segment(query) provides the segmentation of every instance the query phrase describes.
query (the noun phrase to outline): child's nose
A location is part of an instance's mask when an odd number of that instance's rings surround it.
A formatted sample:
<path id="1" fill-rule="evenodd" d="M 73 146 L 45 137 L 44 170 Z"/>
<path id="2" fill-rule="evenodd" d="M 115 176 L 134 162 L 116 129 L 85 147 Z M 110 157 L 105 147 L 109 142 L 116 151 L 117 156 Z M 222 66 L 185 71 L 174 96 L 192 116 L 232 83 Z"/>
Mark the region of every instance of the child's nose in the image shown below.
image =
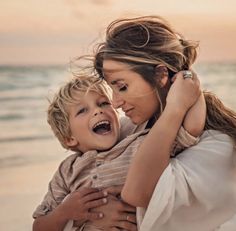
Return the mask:
<path id="1" fill-rule="evenodd" d="M 100 114 L 103 114 L 103 111 L 100 109 L 98 109 L 94 112 L 94 116 L 96 116 Z"/>

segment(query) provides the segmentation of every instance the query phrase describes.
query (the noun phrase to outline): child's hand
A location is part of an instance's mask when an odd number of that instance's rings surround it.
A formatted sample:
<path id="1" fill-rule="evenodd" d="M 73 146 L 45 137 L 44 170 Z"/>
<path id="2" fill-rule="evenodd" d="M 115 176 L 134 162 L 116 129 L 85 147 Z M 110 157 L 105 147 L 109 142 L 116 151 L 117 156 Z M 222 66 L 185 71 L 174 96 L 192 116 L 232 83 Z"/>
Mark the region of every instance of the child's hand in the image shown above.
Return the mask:
<path id="1" fill-rule="evenodd" d="M 107 193 L 94 188 L 82 188 L 72 193 L 71 193 L 65 201 L 58 206 L 60 206 L 60 210 L 63 215 L 61 216 L 67 216 L 65 217 L 69 220 L 76 220 L 80 222 L 84 222 L 88 220 L 94 220 L 99 219 L 103 217 L 103 214 L 99 212 L 91 212 L 90 209 L 103 205 L 107 203 Z"/>

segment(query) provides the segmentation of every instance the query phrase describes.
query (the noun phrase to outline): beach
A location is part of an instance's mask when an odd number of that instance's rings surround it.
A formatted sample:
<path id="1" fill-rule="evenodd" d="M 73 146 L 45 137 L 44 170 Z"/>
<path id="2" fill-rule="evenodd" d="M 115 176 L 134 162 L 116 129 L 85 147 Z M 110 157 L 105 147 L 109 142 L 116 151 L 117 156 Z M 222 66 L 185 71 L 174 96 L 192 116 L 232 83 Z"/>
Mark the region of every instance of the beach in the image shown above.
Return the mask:
<path id="1" fill-rule="evenodd" d="M 0 213 L 0 231 L 30 231 L 33 222 L 32 215 L 33 212 L 42 199 L 47 189 L 47 185 L 60 162 L 68 154 L 60 146 L 56 139 L 49 140 L 39 142 L 38 140 L 30 141 L 33 150 L 24 151 L 26 155 L 31 154 L 39 150 L 42 154 L 42 158 L 37 158 L 33 161 L 28 159 L 9 160 L 4 163 L 5 166 L 0 168 L 0 202 L 1 206 Z M 50 154 L 55 153 L 55 155 L 47 155 L 48 152 Z M 44 159 L 44 153 L 46 154 Z"/>
<path id="2" fill-rule="evenodd" d="M 50 179 L 61 161 L 71 153 L 62 148 L 57 140 L 53 135 L 46 121 L 46 112 L 48 103 L 47 99 L 60 84 L 68 79 L 69 74 L 66 67 L 58 66 L 54 67 L 0 67 L 0 100 L 1 104 L 0 111 L 0 151 L 1 149 L 0 161 L 0 231 L 28 231 L 32 230 L 32 213 L 39 204 L 47 190 L 47 186 Z M 236 87 L 236 64 L 220 64 L 216 63 L 210 64 L 197 64 L 195 70 L 197 72 L 204 88 L 215 92 L 226 105 L 236 110 L 236 98 L 234 94 Z"/>
<path id="3" fill-rule="evenodd" d="M 33 211 L 42 198 L 42 195 L 46 192 L 47 186 L 47 181 L 52 175 L 53 170 L 57 167 L 57 161 L 50 161 L 47 163 L 42 163 L 31 165 L 18 166 L 13 168 L 0 169 L 1 178 L 4 177 L 0 181 L 0 185 L 1 189 L 0 194 L 0 200 L 1 208 L 0 213 L 1 219 L 0 226 L 0 230 L 8 230 L 15 231 L 19 230 L 23 231 L 28 231 L 32 230 L 31 228 L 33 220 L 31 215 Z"/>

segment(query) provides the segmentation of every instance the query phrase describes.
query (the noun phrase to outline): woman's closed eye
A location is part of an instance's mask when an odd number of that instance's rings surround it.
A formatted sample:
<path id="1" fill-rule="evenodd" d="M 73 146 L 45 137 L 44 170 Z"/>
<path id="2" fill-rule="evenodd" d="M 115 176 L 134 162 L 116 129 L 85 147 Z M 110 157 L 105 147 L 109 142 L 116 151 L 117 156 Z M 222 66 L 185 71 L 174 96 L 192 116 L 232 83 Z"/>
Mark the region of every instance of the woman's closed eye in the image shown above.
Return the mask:
<path id="1" fill-rule="evenodd" d="M 123 84 L 125 85 L 123 85 L 119 87 L 119 91 L 126 91 L 128 87 L 126 86 L 128 85 Z"/>
<path id="2" fill-rule="evenodd" d="M 114 80 L 113 82 L 112 80 L 110 84 L 109 84 L 113 91 L 118 92 L 123 92 L 127 90 L 128 89 L 128 85 L 122 80 Z"/>
<path id="3" fill-rule="evenodd" d="M 125 84 L 121 84 L 117 86 L 119 92 L 126 91 L 128 88 L 129 87 Z"/>

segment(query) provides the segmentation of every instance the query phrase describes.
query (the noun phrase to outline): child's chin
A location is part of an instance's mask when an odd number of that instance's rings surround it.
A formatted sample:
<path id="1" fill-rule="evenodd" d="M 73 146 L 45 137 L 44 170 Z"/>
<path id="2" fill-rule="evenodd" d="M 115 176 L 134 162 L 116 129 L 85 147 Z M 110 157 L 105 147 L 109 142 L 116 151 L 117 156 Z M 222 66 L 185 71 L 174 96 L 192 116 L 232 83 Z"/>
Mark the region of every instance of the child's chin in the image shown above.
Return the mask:
<path id="1" fill-rule="evenodd" d="M 105 151 L 111 149 L 116 143 L 116 141 L 112 142 L 109 143 L 105 144 L 104 144 L 102 148 L 100 148 L 100 151 Z"/>

